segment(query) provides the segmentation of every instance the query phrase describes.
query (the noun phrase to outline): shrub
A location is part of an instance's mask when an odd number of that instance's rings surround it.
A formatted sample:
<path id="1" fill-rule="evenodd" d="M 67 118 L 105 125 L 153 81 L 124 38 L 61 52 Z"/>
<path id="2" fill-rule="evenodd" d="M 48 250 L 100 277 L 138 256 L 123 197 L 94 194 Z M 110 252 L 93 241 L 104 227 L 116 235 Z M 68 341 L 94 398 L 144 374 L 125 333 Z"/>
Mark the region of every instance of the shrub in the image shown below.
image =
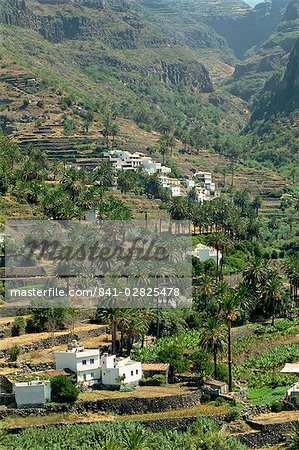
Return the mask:
<path id="1" fill-rule="evenodd" d="M 284 410 L 284 406 L 283 402 L 279 401 L 278 401 L 273 404 L 272 403 L 271 410 L 273 412 L 277 412 L 275 413 L 282 412 Z"/>
<path id="2" fill-rule="evenodd" d="M 156 375 L 151 376 L 153 377 L 143 378 L 140 382 L 140 384 L 146 386 L 161 386 L 166 384 L 166 378 L 164 375 L 160 374 L 156 374 Z"/>
<path id="3" fill-rule="evenodd" d="M 77 400 L 79 394 L 79 390 L 76 386 L 74 382 L 70 377 L 63 375 L 59 375 L 51 378 L 51 391 L 53 400 L 59 402 L 68 403 L 73 402 Z"/>
<path id="4" fill-rule="evenodd" d="M 211 402 L 211 396 L 209 394 L 203 393 L 201 397 L 201 403 L 204 404 Z"/>
<path id="5" fill-rule="evenodd" d="M 20 317 L 16 317 L 14 323 L 13 323 L 11 332 L 12 336 L 19 336 L 25 333 L 26 323 L 26 321 L 23 316 L 22 318 L 20 315 Z"/>
<path id="6" fill-rule="evenodd" d="M 13 362 L 17 361 L 18 358 L 21 352 L 21 348 L 17 345 L 14 345 L 13 347 L 9 349 L 8 353 L 8 357 L 9 361 Z"/>
<path id="7" fill-rule="evenodd" d="M 226 422 L 232 422 L 240 418 L 240 413 L 239 409 L 235 407 L 231 407 L 225 417 Z"/>

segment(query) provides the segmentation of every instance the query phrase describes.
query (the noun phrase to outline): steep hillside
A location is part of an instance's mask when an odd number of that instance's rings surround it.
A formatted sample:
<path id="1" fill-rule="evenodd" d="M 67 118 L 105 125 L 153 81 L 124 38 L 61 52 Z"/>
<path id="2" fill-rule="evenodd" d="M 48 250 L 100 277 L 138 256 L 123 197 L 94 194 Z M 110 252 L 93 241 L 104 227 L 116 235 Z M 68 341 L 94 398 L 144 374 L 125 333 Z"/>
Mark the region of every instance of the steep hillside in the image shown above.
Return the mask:
<path id="1" fill-rule="evenodd" d="M 282 76 L 278 73 L 267 82 L 260 97 L 252 116 L 252 121 L 264 117 L 269 117 L 277 113 L 284 114 L 289 114 L 299 108 L 299 35 L 288 60 L 287 66 Z"/>
<path id="2" fill-rule="evenodd" d="M 287 176 L 294 181 L 298 179 L 299 153 L 299 36 L 288 59 L 285 69 L 277 72 L 265 85 L 264 89 L 260 93 L 256 101 L 249 125 L 246 132 L 251 141 L 251 155 L 260 162 L 268 164 L 281 173 Z"/>
<path id="3" fill-rule="evenodd" d="M 231 16 L 223 15 L 216 16 L 210 15 L 205 19 L 206 23 L 213 27 L 217 33 L 225 37 L 229 45 L 234 51 L 237 57 L 242 59 L 250 48 L 254 46 L 259 45 L 264 42 L 279 24 L 283 14 L 283 12 L 288 0 L 272 0 L 257 4 L 254 9 L 247 10 L 242 14 L 235 14 Z"/>
<path id="4" fill-rule="evenodd" d="M 250 100 L 253 95 L 258 93 L 268 79 L 277 71 L 283 68 L 287 62 L 287 58 L 293 47 L 299 34 L 299 0 L 291 0 L 287 7 L 285 12 L 279 25 L 266 41 L 260 46 L 252 50 L 250 56 L 241 64 L 237 65 L 230 88 L 231 92 L 241 97 L 246 100 Z"/>

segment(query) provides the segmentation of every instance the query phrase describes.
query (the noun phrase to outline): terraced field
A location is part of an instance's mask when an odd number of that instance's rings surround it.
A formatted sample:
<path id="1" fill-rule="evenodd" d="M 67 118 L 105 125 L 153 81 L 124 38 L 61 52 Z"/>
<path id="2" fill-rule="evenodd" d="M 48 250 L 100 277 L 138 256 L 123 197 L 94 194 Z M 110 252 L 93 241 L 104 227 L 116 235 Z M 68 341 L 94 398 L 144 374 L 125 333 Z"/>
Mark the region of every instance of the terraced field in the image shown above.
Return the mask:
<path id="1" fill-rule="evenodd" d="M 12 131 L 14 137 L 22 148 L 32 144 L 46 151 L 50 158 L 79 164 L 91 168 L 98 164 L 101 152 L 105 151 L 105 139 L 101 132 L 102 125 L 96 113 L 88 131 L 83 132 L 82 110 L 81 106 L 75 103 L 66 108 L 62 93 L 49 88 L 40 81 L 33 78 L 29 71 L 3 59 L 0 75 L 0 98 L 2 106 L 1 113 L 5 119 L 6 127 Z M 263 197 L 262 213 L 267 216 L 279 216 L 282 212 L 278 209 L 280 201 L 274 193 L 280 192 L 287 185 L 286 181 L 270 170 L 260 170 L 236 163 L 234 181 L 234 186 L 238 189 L 247 188 Z M 229 159 L 218 154 L 209 152 L 203 149 L 198 152 L 191 150 L 187 152 L 181 142 L 177 141 L 173 154 L 168 160 L 174 162 L 182 176 L 191 176 L 194 170 L 212 171 L 218 185 L 224 185 L 223 168 L 227 170 L 226 185 L 231 185 L 231 163 Z M 117 119 L 119 132 L 115 140 L 115 145 L 129 151 L 141 151 L 147 153 L 149 149 L 156 149 L 159 133 L 144 131 L 131 121 L 124 119 Z M 166 213 L 159 209 L 159 201 L 150 200 L 144 197 L 134 197 L 130 196 L 122 198 L 131 208 L 136 218 L 143 217 L 146 211 L 150 218 L 166 218 Z M 66 132 L 63 123 L 67 120 L 72 121 L 75 127 L 73 131 Z M 161 160 L 160 153 L 153 153 L 153 159 Z"/>

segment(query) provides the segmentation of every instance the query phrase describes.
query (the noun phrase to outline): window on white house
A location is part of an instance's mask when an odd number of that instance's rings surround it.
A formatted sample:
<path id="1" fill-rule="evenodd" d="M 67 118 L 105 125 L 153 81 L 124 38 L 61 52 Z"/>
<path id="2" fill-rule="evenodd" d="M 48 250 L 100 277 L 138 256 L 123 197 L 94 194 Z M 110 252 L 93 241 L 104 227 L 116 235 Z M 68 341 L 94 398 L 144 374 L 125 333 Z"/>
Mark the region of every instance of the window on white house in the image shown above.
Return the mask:
<path id="1" fill-rule="evenodd" d="M 93 373 L 90 374 L 92 379 L 93 377 L 94 379 L 95 374 Z"/>
<path id="2" fill-rule="evenodd" d="M 138 373 L 138 369 L 136 369 L 136 376 Z"/>
<path id="3" fill-rule="evenodd" d="M 131 371 L 131 376 L 133 376 L 133 371 Z"/>
<path id="4" fill-rule="evenodd" d="M 91 358 L 90 360 L 90 364 L 94 364 L 94 358 Z"/>
<path id="5" fill-rule="evenodd" d="M 85 365 L 87 364 L 87 361 L 86 360 L 82 360 L 82 364 Z"/>
<path id="6" fill-rule="evenodd" d="M 85 373 L 83 376 L 83 380 L 86 381 L 87 379 L 87 377 Z"/>

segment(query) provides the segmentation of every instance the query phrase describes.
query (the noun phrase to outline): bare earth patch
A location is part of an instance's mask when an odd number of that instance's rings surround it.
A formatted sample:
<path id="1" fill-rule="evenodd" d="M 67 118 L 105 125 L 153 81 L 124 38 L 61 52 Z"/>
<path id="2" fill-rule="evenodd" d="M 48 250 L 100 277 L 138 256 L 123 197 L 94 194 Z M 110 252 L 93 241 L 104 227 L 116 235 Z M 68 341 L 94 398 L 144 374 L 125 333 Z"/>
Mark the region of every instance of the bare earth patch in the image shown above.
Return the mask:
<path id="1" fill-rule="evenodd" d="M 181 384 L 172 384 L 174 385 L 160 386 L 142 386 L 133 391 L 129 392 L 125 392 L 104 390 L 97 390 L 85 392 L 80 394 L 79 400 L 84 400 L 93 401 L 105 399 L 116 398 L 135 398 L 164 397 L 178 395 L 188 394 L 199 391 L 197 389 L 193 389 Z"/>
<path id="2" fill-rule="evenodd" d="M 275 413 L 263 414 L 254 418 L 254 422 L 258 424 L 266 425 L 269 424 L 281 423 L 293 421 L 298 421 L 299 419 L 299 411 L 284 411 L 279 413 Z"/>

